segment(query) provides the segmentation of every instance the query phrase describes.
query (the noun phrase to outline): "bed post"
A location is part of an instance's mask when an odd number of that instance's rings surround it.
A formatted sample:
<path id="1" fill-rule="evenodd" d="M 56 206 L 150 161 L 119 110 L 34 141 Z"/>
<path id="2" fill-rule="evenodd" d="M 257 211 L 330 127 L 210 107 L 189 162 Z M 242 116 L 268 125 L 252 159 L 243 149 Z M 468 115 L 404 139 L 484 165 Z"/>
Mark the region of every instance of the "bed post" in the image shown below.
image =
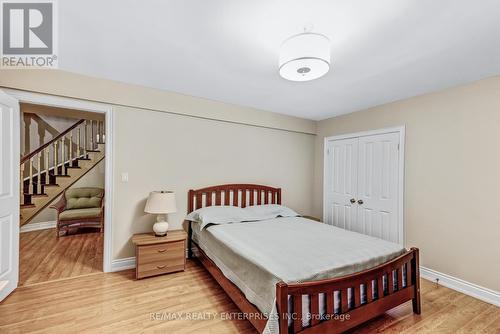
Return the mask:
<path id="1" fill-rule="evenodd" d="M 412 300 L 412 305 L 413 311 L 416 315 L 421 313 L 420 286 L 419 263 L 419 249 L 417 248 L 410 248 L 413 253 L 413 259 L 411 260 L 412 272 L 412 279 L 414 286 L 414 297 Z"/>
<path id="2" fill-rule="evenodd" d="M 279 334 L 288 334 L 288 287 L 286 283 L 282 282 L 278 282 L 276 285 L 276 298 L 277 308 L 279 319 Z"/>
<path id="3" fill-rule="evenodd" d="M 188 259 L 191 259 L 193 255 L 192 250 L 192 228 L 191 221 L 188 221 L 188 238 L 187 242 L 188 252 Z M 192 212 L 193 210 L 193 206 L 194 192 L 193 190 L 189 190 L 188 195 L 188 214 Z"/>
<path id="4" fill-rule="evenodd" d="M 188 241 L 187 239 L 188 254 L 187 258 L 190 259 L 193 257 L 192 246 L 192 222 L 190 221 L 188 221 Z"/>

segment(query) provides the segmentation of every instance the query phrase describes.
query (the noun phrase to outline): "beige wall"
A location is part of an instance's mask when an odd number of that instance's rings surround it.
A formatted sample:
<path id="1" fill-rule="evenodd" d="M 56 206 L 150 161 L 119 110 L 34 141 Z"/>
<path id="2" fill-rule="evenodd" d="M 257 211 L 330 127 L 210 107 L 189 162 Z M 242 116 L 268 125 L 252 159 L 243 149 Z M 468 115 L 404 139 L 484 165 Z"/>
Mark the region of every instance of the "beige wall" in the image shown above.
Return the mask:
<path id="1" fill-rule="evenodd" d="M 314 214 L 322 216 L 323 139 L 328 136 L 402 125 L 406 125 L 406 137 L 405 218 L 407 246 L 420 247 L 423 266 L 463 279 L 500 292 L 500 241 L 500 217 L 498 213 L 500 181 L 500 75 L 470 84 L 365 110 L 319 122 L 315 148 Z"/>
<path id="2" fill-rule="evenodd" d="M 146 197 L 151 190 L 168 189 L 177 192 L 178 213 L 168 216 L 174 230 L 180 227 L 186 211 L 188 189 L 224 183 L 260 183 L 283 187 L 283 202 L 303 214 L 310 214 L 312 206 L 312 184 L 314 165 L 314 135 L 317 123 L 312 121 L 224 103 L 69 73 L 61 71 L 0 70 L 0 87 L 6 87 L 108 103 L 114 105 L 114 153 L 113 226 L 113 259 L 134 256 L 134 251 L 130 239 L 133 233 L 150 231 L 155 217 L 143 212 Z M 129 183 L 121 183 L 121 172 L 129 172 Z"/>
<path id="3" fill-rule="evenodd" d="M 22 70 L 0 69 L 0 86 L 81 99 L 152 110 L 225 121 L 273 128 L 306 133 L 315 134 L 315 121 L 260 110 L 177 93 L 86 76 L 60 70 Z"/>
<path id="4" fill-rule="evenodd" d="M 173 229 L 180 228 L 187 209 L 187 190 L 213 185 L 228 183 L 254 183 L 283 187 L 283 203 L 300 212 L 309 215 L 312 207 L 312 185 L 314 157 L 314 136 L 303 134 L 188 117 L 123 107 L 115 107 L 115 157 L 113 246 L 115 259 L 134 255 L 130 240 L 131 234 L 151 230 L 155 217 L 143 212 L 148 193 L 153 190 L 174 190 L 177 197 L 178 213 L 169 215 L 169 220 Z M 129 183 L 121 182 L 121 172 L 129 172 Z"/>

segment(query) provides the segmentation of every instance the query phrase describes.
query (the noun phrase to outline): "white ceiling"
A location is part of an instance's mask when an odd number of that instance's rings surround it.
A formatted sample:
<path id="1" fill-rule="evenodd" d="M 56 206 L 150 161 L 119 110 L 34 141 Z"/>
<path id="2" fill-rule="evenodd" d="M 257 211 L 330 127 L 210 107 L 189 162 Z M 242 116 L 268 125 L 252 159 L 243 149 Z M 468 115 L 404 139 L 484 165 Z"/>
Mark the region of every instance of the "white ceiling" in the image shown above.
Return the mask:
<path id="1" fill-rule="evenodd" d="M 354 111 L 468 82 L 500 73 L 500 0 L 339 0 L 314 1 L 298 0 L 275 1 L 267 0 L 204 0 L 148 1 L 126 0 L 81 0 L 77 1 L 59 1 L 59 66 L 66 70 L 131 83 L 317 120 Z M 325 77 L 309 82 L 289 82 L 279 77 L 277 68 L 280 44 L 286 38 L 301 31 L 304 26 L 313 24 L 315 31 L 329 36 L 332 41 L 332 69 Z"/>

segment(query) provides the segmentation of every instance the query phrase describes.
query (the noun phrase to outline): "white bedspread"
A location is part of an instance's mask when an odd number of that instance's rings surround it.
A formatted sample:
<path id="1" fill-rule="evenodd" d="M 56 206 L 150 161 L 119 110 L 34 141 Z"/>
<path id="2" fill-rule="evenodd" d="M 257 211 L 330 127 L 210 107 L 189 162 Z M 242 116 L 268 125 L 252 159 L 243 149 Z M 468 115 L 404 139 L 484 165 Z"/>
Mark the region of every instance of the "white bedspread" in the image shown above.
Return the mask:
<path id="1" fill-rule="evenodd" d="M 271 317 L 267 324 L 265 333 L 278 333 L 278 324 L 276 319 L 275 284 L 280 281 L 291 283 L 337 277 L 361 271 L 381 264 L 404 253 L 405 249 L 400 245 L 299 217 L 277 218 L 263 221 L 216 225 L 212 225 L 202 230 L 194 223 L 194 239 L 211 260 L 215 262 L 227 278 L 231 280 L 260 311 Z"/>

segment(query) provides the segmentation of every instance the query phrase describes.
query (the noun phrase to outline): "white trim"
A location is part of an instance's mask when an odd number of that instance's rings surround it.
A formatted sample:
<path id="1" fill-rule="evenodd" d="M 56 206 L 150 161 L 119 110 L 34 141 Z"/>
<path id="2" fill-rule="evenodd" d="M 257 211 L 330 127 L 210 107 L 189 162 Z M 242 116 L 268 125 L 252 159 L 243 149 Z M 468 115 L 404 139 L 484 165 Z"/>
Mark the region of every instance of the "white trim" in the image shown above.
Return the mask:
<path id="1" fill-rule="evenodd" d="M 387 128 L 371 130 L 352 133 L 337 135 L 333 136 L 325 137 L 325 142 L 328 141 L 346 139 L 360 137 L 376 135 L 383 134 L 401 132 L 401 130 L 404 134 L 405 129 L 405 125 L 400 126 L 388 128 Z"/>
<path id="2" fill-rule="evenodd" d="M 422 266 L 420 266 L 420 277 L 433 282 L 439 279 L 438 283 L 446 287 L 457 291 L 470 296 L 492 304 L 500 307 L 500 292 L 495 291 L 463 280 Z"/>
<path id="3" fill-rule="evenodd" d="M 112 260 L 110 271 L 115 272 L 125 270 L 132 269 L 136 267 L 136 258 L 134 257 L 127 257 L 129 258 L 125 258 Z"/>
<path id="4" fill-rule="evenodd" d="M 111 106 L 106 104 L 90 101 L 82 100 L 74 98 L 60 97 L 60 96 L 37 93 L 14 89 L 6 88 L 2 88 L 3 91 L 22 102 L 61 108 L 76 109 L 85 111 L 103 113 L 107 113 L 111 108 Z"/>
<path id="5" fill-rule="evenodd" d="M 325 181 L 327 178 L 327 170 L 326 165 L 328 152 L 327 151 L 328 147 L 327 143 L 331 141 L 382 134 L 395 133 L 399 133 L 399 161 L 398 182 L 399 186 L 398 207 L 398 216 L 399 226 L 400 226 L 398 239 L 402 245 L 406 245 L 406 232 L 404 216 L 404 194 L 405 172 L 405 125 L 402 126 L 380 129 L 359 132 L 339 135 L 326 137 L 324 139 L 323 162 L 323 221 L 326 221 L 326 212 L 327 208 L 326 201 L 327 200 L 326 193 Z"/>
<path id="6" fill-rule="evenodd" d="M 113 237 L 112 231 L 113 225 L 112 213 L 114 205 L 113 196 L 113 181 L 114 177 L 113 175 L 114 157 L 113 153 L 114 149 L 113 142 L 114 137 L 113 134 L 114 123 L 113 116 L 113 111 L 111 105 L 106 113 L 106 119 L 105 123 L 106 127 L 105 134 L 105 192 L 106 199 L 105 204 L 105 215 L 103 253 L 103 272 L 111 272 L 113 247 L 112 243 Z"/>
<path id="7" fill-rule="evenodd" d="M 105 172 L 105 195 L 106 199 L 105 212 L 104 238 L 103 261 L 103 272 L 110 272 L 112 268 L 112 234 L 113 182 L 113 165 L 114 161 L 113 150 L 113 109 L 111 105 L 96 102 L 58 96 L 5 88 L 4 91 L 21 102 L 49 106 L 63 108 L 74 109 L 92 112 L 104 113 L 106 118 Z"/>
<path id="8" fill-rule="evenodd" d="M 45 222 L 31 223 L 24 225 L 20 228 L 20 233 L 22 233 L 34 231 L 47 229 L 51 229 L 56 227 L 56 221 L 47 221 Z"/>

